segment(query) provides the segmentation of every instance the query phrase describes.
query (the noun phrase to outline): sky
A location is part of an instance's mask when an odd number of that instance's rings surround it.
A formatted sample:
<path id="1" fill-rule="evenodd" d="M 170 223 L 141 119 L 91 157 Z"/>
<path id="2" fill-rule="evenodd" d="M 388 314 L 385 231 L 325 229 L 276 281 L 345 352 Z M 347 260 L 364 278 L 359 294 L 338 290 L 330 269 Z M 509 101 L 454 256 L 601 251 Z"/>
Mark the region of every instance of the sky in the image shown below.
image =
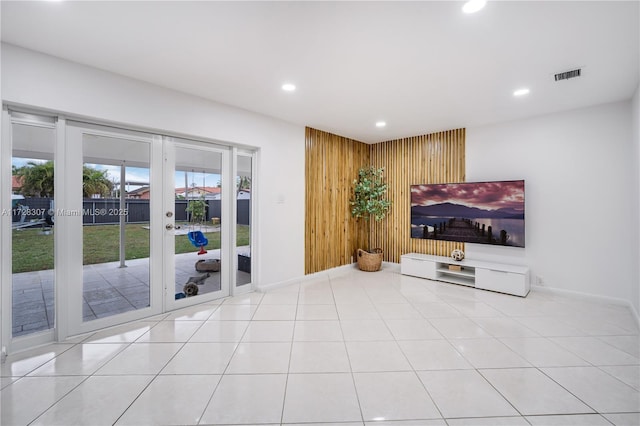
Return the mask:
<path id="1" fill-rule="evenodd" d="M 175 187 L 180 188 L 185 186 L 185 172 L 187 176 L 187 182 L 189 187 L 194 186 L 202 187 L 204 181 L 204 186 L 211 187 L 216 187 L 221 180 L 221 176 L 217 174 L 213 174 L 209 173 L 204 176 L 200 173 L 176 171 L 174 175 Z M 149 168 L 126 167 L 126 181 L 133 182 L 145 183 L 146 185 L 130 185 L 128 190 L 133 190 L 148 185 L 149 181 Z M 120 166 L 93 164 L 85 164 L 88 166 L 100 170 L 107 170 L 107 175 L 112 182 L 116 183 L 120 183 Z M 12 157 L 12 166 L 21 167 L 30 162 L 38 164 L 45 163 L 47 160 Z"/>
<path id="2" fill-rule="evenodd" d="M 448 202 L 456 204 L 481 208 L 487 210 L 492 210 L 502 208 L 524 209 L 524 180 L 514 181 L 470 183 L 415 185 L 411 185 L 411 206 L 426 206 Z"/>
<path id="3" fill-rule="evenodd" d="M 176 188 L 183 188 L 185 185 L 185 173 L 187 176 L 187 183 L 189 187 L 196 186 L 200 187 L 204 186 L 211 187 L 216 187 L 221 180 L 221 175 L 208 173 L 203 176 L 204 173 L 176 171 L 174 174 L 174 183 Z M 148 186 L 149 180 L 149 168 L 126 167 L 126 182 L 133 182 L 146 183 L 146 185 L 130 185 L 128 189 L 136 189 L 142 186 Z M 89 166 L 101 170 L 106 170 L 109 177 L 112 182 L 120 182 L 120 167 L 108 165 L 86 164 Z"/>

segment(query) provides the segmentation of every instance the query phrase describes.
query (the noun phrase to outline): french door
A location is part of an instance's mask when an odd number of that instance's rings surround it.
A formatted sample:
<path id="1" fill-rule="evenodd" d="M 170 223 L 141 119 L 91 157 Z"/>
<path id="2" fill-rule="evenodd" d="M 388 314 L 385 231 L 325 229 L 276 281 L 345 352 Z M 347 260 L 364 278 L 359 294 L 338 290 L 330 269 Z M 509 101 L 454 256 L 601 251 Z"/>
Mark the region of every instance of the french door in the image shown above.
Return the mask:
<path id="1" fill-rule="evenodd" d="M 230 291 L 232 257 L 231 252 L 231 228 L 234 223 L 232 211 L 230 176 L 230 149 L 173 138 L 164 138 L 164 185 L 165 191 L 164 222 L 165 286 L 165 303 L 168 311 L 178 307 L 202 302 L 228 296 Z"/>
<path id="2" fill-rule="evenodd" d="M 68 155 L 67 162 L 68 185 L 67 192 L 73 195 L 66 201 L 71 213 L 60 211 L 69 230 L 72 257 L 69 265 L 71 289 L 69 296 L 69 336 L 228 296 L 231 276 L 227 261 L 231 249 L 229 211 L 231 192 L 225 188 L 230 170 L 230 149 L 169 137 L 71 122 L 67 126 Z M 108 189 L 89 187 L 91 182 L 85 177 L 96 174 L 108 176 L 112 181 Z"/>
<path id="3" fill-rule="evenodd" d="M 4 110 L 3 121 L 10 126 L 2 138 L 3 152 L 13 152 L 12 161 L 4 157 L 0 168 L 3 176 L 2 205 L 7 211 L 25 213 L 2 218 L 2 340 L 2 345 L 12 351 L 47 341 L 56 340 L 251 290 L 251 255 L 250 251 L 252 211 L 249 207 L 254 163 L 252 152 L 239 153 L 235 148 L 73 121 L 62 118 L 31 120 Z M 55 186 L 38 193 L 19 187 L 6 188 L 7 176 L 31 171 L 30 167 L 55 171 Z M 37 207 L 43 215 L 31 217 Z"/>
<path id="4" fill-rule="evenodd" d="M 74 335 L 162 312 L 163 287 L 161 270 L 163 262 L 162 239 L 160 209 L 162 205 L 162 138 L 154 135 L 68 121 L 66 129 L 65 193 L 56 210 L 56 229 L 67 236 L 64 240 L 67 255 L 65 269 L 68 275 L 67 318 L 61 318 L 60 326 L 62 335 Z"/>

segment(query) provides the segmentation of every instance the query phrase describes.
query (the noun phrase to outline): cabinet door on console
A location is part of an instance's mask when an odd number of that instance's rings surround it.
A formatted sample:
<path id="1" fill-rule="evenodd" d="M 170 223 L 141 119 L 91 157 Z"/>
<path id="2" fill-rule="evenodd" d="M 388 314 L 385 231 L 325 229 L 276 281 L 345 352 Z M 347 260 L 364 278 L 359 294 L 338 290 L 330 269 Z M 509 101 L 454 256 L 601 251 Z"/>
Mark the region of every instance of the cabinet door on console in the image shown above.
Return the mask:
<path id="1" fill-rule="evenodd" d="M 476 278 L 475 287 L 481 289 L 490 290 L 524 297 L 529 293 L 528 274 L 523 274 L 500 271 L 489 269 L 476 268 Z"/>
<path id="2" fill-rule="evenodd" d="M 401 257 L 401 273 L 405 275 L 409 275 L 419 277 L 421 278 L 434 279 L 436 278 L 436 263 L 432 261 L 417 259 L 406 257 Z"/>

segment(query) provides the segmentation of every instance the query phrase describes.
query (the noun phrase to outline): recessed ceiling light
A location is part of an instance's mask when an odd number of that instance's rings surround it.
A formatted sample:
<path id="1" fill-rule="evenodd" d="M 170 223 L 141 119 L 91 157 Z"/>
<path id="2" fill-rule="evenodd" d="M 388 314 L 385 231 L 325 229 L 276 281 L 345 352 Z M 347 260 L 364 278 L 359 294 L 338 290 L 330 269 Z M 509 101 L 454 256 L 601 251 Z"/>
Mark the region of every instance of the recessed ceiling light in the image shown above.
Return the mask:
<path id="1" fill-rule="evenodd" d="M 379 121 L 375 123 L 376 127 L 381 128 L 386 126 L 386 122 L 382 121 Z"/>
<path id="2" fill-rule="evenodd" d="M 468 13 L 469 14 L 477 12 L 482 9 L 486 5 L 486 1 L 484 0 L 469 0 L 463 5 L 462 10 L 464 13 Z"/>
<path id="3" fill-rule="evenodd" d="M 518 89 L 513 92 L 513 95 L 517 97 L 522 96 L 524 96 L 530 93 L 530 90 L 527 88 L 520 88 L 522 89 Z"/>
<path id="4" fill-rule="evenodd" d="M 282 85 L 282 90 L 289 92 L 295 91 L 296 87 L 294 84 L 288 83 L 286 83 Z"/>

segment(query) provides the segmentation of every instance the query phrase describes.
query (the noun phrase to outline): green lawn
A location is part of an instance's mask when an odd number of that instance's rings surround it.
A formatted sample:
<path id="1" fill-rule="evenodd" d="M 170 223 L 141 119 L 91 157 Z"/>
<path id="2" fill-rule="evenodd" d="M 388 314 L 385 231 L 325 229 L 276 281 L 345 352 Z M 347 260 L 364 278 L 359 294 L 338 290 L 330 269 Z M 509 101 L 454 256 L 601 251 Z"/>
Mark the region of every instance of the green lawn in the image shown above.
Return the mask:
<path id="1" fill-rule="evenodd" d="M 31 228 L 13 232 L 13 273 L 53 269 L 54 265 L 53 252 L 53 235 L 40 235 L 41 228 Z M 110 262 L 119 260 L 119 225 L 93 225 L 83 227 L 83 260 L 85 265 Z M 127 224 L 125 228 L 126 238 L 125 251 L 127 260 L 149 257 L 149 230 L 144 228 L 145 224 Z M 197 251 L 198 249 L 191 244 L 186 235 L 181 235 L 175 237 L 175 254 Z M 249 225 L 237 225 L 237 246 L 249 245 Z M 205 248 L 212 250 L 220 248 L 220 232 L 205 233 L 209 243 Z"/>

